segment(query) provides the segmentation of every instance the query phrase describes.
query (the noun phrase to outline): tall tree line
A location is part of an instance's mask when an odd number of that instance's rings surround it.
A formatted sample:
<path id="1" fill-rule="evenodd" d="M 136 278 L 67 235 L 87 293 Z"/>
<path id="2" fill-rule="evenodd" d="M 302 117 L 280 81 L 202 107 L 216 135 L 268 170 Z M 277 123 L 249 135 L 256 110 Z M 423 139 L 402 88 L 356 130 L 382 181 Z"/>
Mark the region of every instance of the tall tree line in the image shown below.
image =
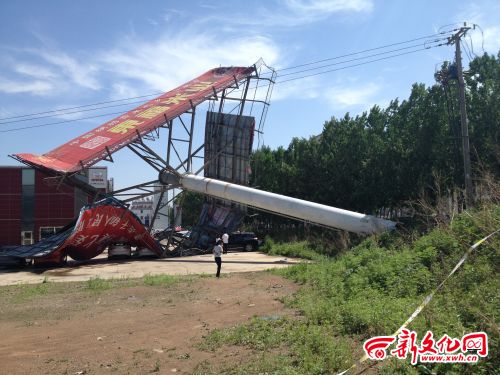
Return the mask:
<path id="1" fill-rule="evenodd" d="M 274 150 L 264 146 L 254 153 L 252 159 L 252 185 L 264 190 L 334 206 L 362 212 L 373 212 L 382 207 L 400 207 L 426 193 L 431 194 L 436 185 L 444 192 L 462 187 L 464 179 L 461 145 L 460 119 L 457 95 L 457 83 L 451 73 L 446 85 L 438 84 L 428 87 L 423 84 L 413 84 L 409 98 L 401 101 L 395 98 L 385 109 L 375 106 L 365 113 L 354 117 L 348 114 L 341 118 L 332 118 L 325 123 L 321 134 L 305 139 L 294 138 L 287 148 L 281 147 Z M 485 54 L 472 60 L 466 76 L 470 142 L 472 153 L 471 157 L 474 176 L 478 177 L 480 169 L 490 171 L 497 180 L 500 175 L 500 51 L 497 56 Z"/>

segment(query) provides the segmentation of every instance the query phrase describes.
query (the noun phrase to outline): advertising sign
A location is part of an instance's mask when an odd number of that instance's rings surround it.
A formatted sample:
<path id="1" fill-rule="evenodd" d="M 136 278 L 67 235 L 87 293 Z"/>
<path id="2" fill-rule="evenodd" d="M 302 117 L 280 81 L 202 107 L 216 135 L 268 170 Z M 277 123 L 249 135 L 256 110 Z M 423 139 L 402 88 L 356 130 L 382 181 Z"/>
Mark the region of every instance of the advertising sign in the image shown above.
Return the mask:
<path id="1" fill-rule="evenodd" d="M 100 254 L 107 245 L 114 243 L 125 243 L 139 247 L 145 247 L 153 251 L 158 255 L 161 255 L 162 249 L 132 212 L 125 207 L 117 204 L 113 200 L 109 199 L 82 210 L 76 224 L 73 232 L 63 244 L 58 251 L 63 251 L 75 260 L 85 260 L 90 259 Z"/>
<path id="2" fill-rule="evenodd" d="M 95 168 L 89 168 L 88 173 L 88 183 L 92 186 L 98 189 L 106 189 L 107 187 L 107 168 L 99 168 L 93 167 Z"/>
<path id="3" fill-rule="evenodd" d="M 65 173 L 74 172 L 87 168 L 108 157 L 113 153 L 124 147 L 140 137 L 149 133 L 167 122 L 177 117 L 226 88 L 231 86 L 254 73 L 254 67 L 220 67 L 208 71 L 197 78 L 146 103 L 84 134 L 41 156 L 27 153 L 12 155 L 17 159 L 26 164 L 33 166 Z"/>

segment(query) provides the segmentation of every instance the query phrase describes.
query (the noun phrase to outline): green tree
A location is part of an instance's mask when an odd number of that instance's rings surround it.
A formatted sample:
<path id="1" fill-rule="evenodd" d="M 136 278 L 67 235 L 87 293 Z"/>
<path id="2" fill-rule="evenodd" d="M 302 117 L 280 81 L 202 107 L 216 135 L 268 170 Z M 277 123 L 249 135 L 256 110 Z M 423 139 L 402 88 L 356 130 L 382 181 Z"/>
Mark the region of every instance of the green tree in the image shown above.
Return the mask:
<path id="1" fill-rule="evenodd" d="M 394 99 L 385 109 L 375 106 L 361 115 L 353 117 L 347 113 L 342 119 L 332 118 L 324 124 L 321 134 L 305 139 L 294 138 L 287 149 L 280 147 L 275 150 L 265 147 L 255 152 L 252 159 L 252 184 L 264 190 L 361 212 L 372 212 L 383 207 L 399 207 L 426 194 L 430 199 L 436 198 L 436 185 L 442 193 L 463 187 L 463 171 L 457 91 L 457 83 L 451 78 L 445 86 L 438 84 L 428 87 L 423 84 L 413 84 L 409 98 L 401 101 Z M 467 78 L 467 108 L 470 121 L 470 142 L 473 152 L 472 159 L 475 176 L 479 165 L 493 173 L 497 179 L 500 175 L 500 52 L 497 57 L 486 54 L 473 60 Z M 450 68 L 447 63 L 442 68 Z"/>

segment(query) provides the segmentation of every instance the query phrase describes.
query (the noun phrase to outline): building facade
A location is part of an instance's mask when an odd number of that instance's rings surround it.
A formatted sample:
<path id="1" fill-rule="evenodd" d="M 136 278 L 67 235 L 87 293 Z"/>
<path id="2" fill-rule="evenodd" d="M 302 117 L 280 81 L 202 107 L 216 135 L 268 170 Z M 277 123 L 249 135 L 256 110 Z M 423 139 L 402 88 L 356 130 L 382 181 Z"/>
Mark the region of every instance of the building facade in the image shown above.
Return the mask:
<path id="1" fill-rule="evenodd" d="M 83 192 L 77 188 L 64 184 L 50 184 L 47 176 L 39 171 L 29 167 L 3 166 L 0 170 L 0 245 L 10 245 L 31 244 L 51 235 L 77 217 L 81 208 L 90 202 L 90 198 Z"/>
<path id="2" fill-rule="evenodd" d="M 129 208 L 141 221 L 146 227 L 149 227 L 152 217 L 154 213 L 153 200 L 152 198 L 144 198 L 132 201 Z"/>

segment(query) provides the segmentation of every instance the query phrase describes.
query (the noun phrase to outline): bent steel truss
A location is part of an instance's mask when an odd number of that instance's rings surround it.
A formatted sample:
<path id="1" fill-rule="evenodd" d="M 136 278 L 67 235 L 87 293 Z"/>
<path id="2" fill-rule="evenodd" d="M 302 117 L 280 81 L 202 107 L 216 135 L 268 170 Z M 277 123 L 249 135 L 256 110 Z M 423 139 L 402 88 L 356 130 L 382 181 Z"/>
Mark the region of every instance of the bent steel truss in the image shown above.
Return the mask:
<path id="1" fill-rule="evenodd" d="M 55 185 L 66 183 L 77 186 L 96 200 L 104 195 L 85 182 L 80 175 L 87 168 L 101 161 L 115 162 L 112 154 L 123 148 L 127 148 L 139 157 L 158 173 L 166 169 L 186 173 L 200 174 L 213 162 L 221 152 L 216 152 L 207 160 L 204 141 L 199 145 L 195 145 L 194 132 L 204 134 L 204 129 L 198 129 L 195 125 L 196 115 L 200 113 L 199 104 L 208 101 L 207 111 L 215 118 L 221 118 L 226 114 L 233 114 L 238 117 L 247 116 L 256 116 L 254 133 L 260 141 L 276 73 L 260 60 L 251 67 L 223 67 L 210 70 L 197 78 L 146 103 L 42 155 L 24 154 L 10 155 L 15 159 L 48 175 L 46 182 Z M 157 180 L 153 180 L 114 191 L 109 194 L 126 203 L 143 197 L 154 196 L 156 202 L 153 216 L 148 229 L 152 231 L 157 218 L 163 218 L 181 190 L 175 187 L 162 185 Z M 166 156 L 151 144 L 167 132 Z M 165 248 L 169 249 L 170 240 Z M 230 141 L 226 146 L 232 146 Z"/>
<path id="2" fill-rule="evenodd" d="M 255 71 L 255 66 L 250 67 L 229 67 L 212 69 L 187 83 L 156 98 L 72 140 L 41 156 L 32 154 L 16 154 L 12 156 L 22 162 L 31 166 L 63 173 L 76 172 L 89 167 L 102 160 L 108 159 L 112 160 L 112 154 L 122 148 L 133 143 L 142 142 L 142 138 L 182 114 L 194 108 L 200 103 L 214 96 L 217 97 L 218 93 L 252 75 Z"/>

